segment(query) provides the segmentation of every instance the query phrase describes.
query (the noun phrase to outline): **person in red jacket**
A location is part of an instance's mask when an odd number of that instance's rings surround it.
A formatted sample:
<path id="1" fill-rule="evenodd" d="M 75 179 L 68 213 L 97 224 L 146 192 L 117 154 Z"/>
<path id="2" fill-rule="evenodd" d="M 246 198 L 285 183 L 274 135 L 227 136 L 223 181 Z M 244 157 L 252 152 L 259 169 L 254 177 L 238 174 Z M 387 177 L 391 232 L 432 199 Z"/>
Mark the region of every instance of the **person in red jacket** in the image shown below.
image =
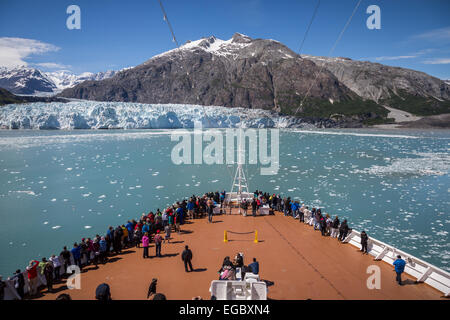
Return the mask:
<path id="1" fill-rule="evenodd" d="M 157 232 L 155 236 L 154 237 L 155 246 L 156 250 L 156 257 L 161 257 L 161 248 L 162 238 L 160 234 L 160 230 L 157 230 Z"/>
<path id="2" fill-rule="evenodd" d="M 32 296 L 36 295 L 37 292 L 38 282 L 37 268 L 39 264 L 39 261 L 35 260 L 31 260 L 29 264 L 26 269 L 27 270 L 29 289 L 29 294 Z"/>
<path id="3" fill-rule="evenodd" d="M 154 213 L 152 212 L 151 211 L 148 215 L 148 217 L 150 220 L 151 224 L 153 224 L 155 219 Z"/>

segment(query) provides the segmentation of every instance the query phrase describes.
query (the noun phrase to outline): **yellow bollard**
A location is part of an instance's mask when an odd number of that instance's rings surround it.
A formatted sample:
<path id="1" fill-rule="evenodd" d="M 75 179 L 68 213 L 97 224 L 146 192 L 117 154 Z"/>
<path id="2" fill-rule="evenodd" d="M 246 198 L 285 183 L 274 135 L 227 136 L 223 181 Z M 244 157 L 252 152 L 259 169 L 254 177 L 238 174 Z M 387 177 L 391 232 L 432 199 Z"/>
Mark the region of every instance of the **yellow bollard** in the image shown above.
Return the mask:
<path id="1" fill-rule="evenodd" d="M 258 233 L 256 229 L 255 231 L 255 236 L 254 243 L 258 243 Z"/>
<path id="2" fill-rule="evenodd" d="M 227 232 L 225 229 L 224 234 L 224 242 L 227 243 L 228 241 L 227 236 Z"/>

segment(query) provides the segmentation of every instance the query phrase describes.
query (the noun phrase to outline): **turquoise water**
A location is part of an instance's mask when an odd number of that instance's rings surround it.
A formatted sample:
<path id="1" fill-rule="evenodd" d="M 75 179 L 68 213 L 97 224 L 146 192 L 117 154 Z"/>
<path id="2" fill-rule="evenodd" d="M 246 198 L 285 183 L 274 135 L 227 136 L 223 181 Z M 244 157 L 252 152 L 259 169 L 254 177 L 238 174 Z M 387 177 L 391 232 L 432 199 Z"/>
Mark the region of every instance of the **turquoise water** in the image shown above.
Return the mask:
<path id="1" fill-rule="evenodd" d="M 98 233 L 105 233 L 108 226 L 120 224 L 145 212 L 166 206 L 183 197 L 212 190 L 230 189 L 234 168 L 224 165 L 174 165 L 169 155 L 176 142 L 170 141 L 170 131 L 156 130 L 133 131 L 0 131 L 0 254 L 0 274 L 6 277 L 18 268 L 23 268 L 29 260 L 60 252 L 63 246 Z M 286 130 L 280 132 L 280 169 L 277 175 L 261 176 L 257 165 L 243 166 L 250 179 L 250 190 L 261 189 L 296 198 L 310 205 L 323 207 L 325 212 L 348 219 L 352 228 L 365 231 L 371 236 L 395 246 L 446 270 L 450 270 L 450 251 L 449 234 L 450 228 L 449 205 L 450 131 L 331 130 L 319 131 Z"/>

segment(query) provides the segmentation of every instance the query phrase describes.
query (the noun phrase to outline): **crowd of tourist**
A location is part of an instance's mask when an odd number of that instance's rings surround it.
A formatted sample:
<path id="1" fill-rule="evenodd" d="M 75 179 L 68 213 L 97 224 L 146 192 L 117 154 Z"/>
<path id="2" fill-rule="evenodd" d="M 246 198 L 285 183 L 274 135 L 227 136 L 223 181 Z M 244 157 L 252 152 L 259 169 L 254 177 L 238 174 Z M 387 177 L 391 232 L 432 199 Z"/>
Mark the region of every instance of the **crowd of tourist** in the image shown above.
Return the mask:
<path id="1" fill-rule="evenodd" d="M 226 191 L 207 192 L 200 196 L 193 195 L 188 199 L 184 199 L 173 204 L 162 211 L 158 208 L 155 212 L 143 213 L 139 219 L 128 220 L 126 223 L 115 227 L 109 226 L 104 236 L 98 234 L 93 237 L 84 238 L 74 243 L 69 250 L 66 245 L 59 255 L 53 254 L 48 258 L 44 257 L 40 260 L 31 260 L 23 273 L 19 268 L 10 279 L 21 299 L 25 297 L 25 286 L 28 286 L 28 293 L 31 298 L 37 295 L 39 288 L 39 274 L 45 277 L 48 292 L 53 292 L 53 284 L 62 280 L 61 274 L 68 276 L 74 271 L 70 266 L 74 264 L 81 270 L 90 265 L 97 267 L 101 264 L 105 264 L 112 255 L 120 254 L 124 249 L 143 246 L 143 258 L 149 258 L 148 250 L 151 242 L 155 244 L 155 257 L 162 257 L 161 251 L 162 243 L 170 242 L 172 232 L 181 233 L 186 220 L 203 218 L 208 214 L 208 221 L 212 222 L 214 207 L 223 207 Z M 189 248 L 185 248 L 187 253 L 183 254 L 186 269 L 192 271 L 192 253 Z M 3 299 L 4 291 L 6 285 L 0 276 L 0 298 Z M 163 239 L 161 233 L 165 234 Z"/>
<path id="2" fill-rule="evenodd" d="M 103 264 L 107 263 L 110 256 L 121 253 L 123 249 L 143 246 L 143 258 L 149 258 L 149 251 L 150 243 L 155 243 L 155 257 L 162 257 L 161 250 L 162 244 L 170 241 L 172 232 L 181 233 L 185 220 L 202 218 L 208 215 L 208 222 L 212 222 L 215 207 L 224 208 L 226 196 L 225 191 L 208 192 L 201 196 L 192 195 L 189 199 L 184 199 L 173 204 L 162 211 L 158 208 L 155 212 L 143 213 L 139 219 L 128 220 L 125 224 L 114 227 L 110 225 L 103 236 L 97 235 L 91 238 L 82 238 L 80 242 L 75 242 L 70 250 L 65 246 L 59 255 L 52 254 L 48 259 L 44 257 L 40 261 L 32 260 L 26 268 L 26 282 L 23 274 L 19 268 L 11 279 L 19 296 L 23 299 L 25 285 L 28 285 L 28 292 L 30 296 L 35 296 L 38 290 L 38 272 L 45 277 L 48 292 L 53 292 L 53 283 L 62 280 L 61 273 L 68 275 L 72 269 L 68 269 L 73 263 L 81 269 L 87 266 Z M 315 230 L 319 230 L 322 236 L 329 236 L 343 242 L 351 230 L 345 218 L 341 223 L 338 216 L 332 217 L 327 213 L 323 213 L 321 208 L 311 208 L 291 198 L 256 190 L 252 200 L 243 200 L 241 204 L 245 215 L 250 207 L 254 217 L 262 206 L 269 206 L 272 210 L 282 212 L 285 216 L 289 216 L 299 220 L 299 222 L 311 225 Z M 221 280 L 235 280 L 237 267 L 242 273 L 242 279 L 246 272 L 259 273 L 259 264 L 254 257 L 253 262 L 247 266 L 243 264 L 243 253 L 238 253 L 233 261 L 226 256 L 219 272 Z M 185 250 L 182 255 L 186 272 L 192 271 L 192 251 L 186 246 Z M 361 235 L 362 252 L 367 254 L 368 237 L 364 230 Z M 0 295 L 4 292 L 4 282 L 0 279 Z M 160 234 L 164 232 L 164 239 Z"/>
<path id="3" fill-rule="evenodd" d="M 253 200 L 243 200 L 241 207 L 246 211 L 251 204 L 252 210 L 252 214 L 255 215 L 256 213 L 262 206 L 267 205 L 273 210 L 281 212 L 286 216 L 289 216 L 299 220 L 299 222 L 311 225 L 315 230 L 319 230 L 322 236 L 329 236 L 333 238 L 337 238 L 341 242 L 345 240 L 351 231 L 345 218 L 341 223 L 337 215 L 333 218 L 327 213 L 322 213 L 322 209 L 313 207 L 311 209 L 303 203 L 301 204 L 298 200 L 293 200 L 289 197 L 282 197 L 278 194 L 272 194 L 258 190 L 255 190 Z M 362 247 L 361 252 L 368 254 L 367 244 L 369 239 L 366 232 L 362 230 L 361 235 L 361 243 Z"/>

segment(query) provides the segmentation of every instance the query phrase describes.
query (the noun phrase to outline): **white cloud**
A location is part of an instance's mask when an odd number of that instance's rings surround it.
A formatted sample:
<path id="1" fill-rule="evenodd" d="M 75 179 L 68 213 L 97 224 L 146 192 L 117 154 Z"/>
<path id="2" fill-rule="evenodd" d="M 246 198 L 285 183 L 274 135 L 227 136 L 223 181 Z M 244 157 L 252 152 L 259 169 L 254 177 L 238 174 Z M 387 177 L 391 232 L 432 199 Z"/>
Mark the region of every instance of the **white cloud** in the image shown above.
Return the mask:
<path id="1" fill-rule="evenodd" d="M 37 63 L 35 64 L 36 66 L 45 68 L 50 69 L 70 69 L 71 67 L 70 65 L 66 65 L 58 63 L 48 62 L 44 63 Z"/>
<path id="2" fill-rule="evenodd" d="M 60 48 L 51 44 L 45 43 L 38 40 L 21 38 L 0 37 L 0 66 L 11 67 L 22 65 L 28 65 L 28 63 L 24 60 L 31 55 L 37 54 L 41 54 L 49 52 L 58 51 Z"/>
<path id="3" fill-rule="evenodd" d="M 401 56 L 385 56 L 375 57 L 374 60 L 379 61 L 393 60 L 408 59 L 415 58 L 418 56 L 416 55 L 405 55 Z"/>
<path id="4" fill-rule="evenodd" d="M 383 56 L 367 58 L 361 58 L 358 60 L 366 60 L 385 61 L 396 60 L 407 59 L 411 59 L 428 54 L 435 51 L 435 49 L 431 48 L 427 48 L 429 49 L 423 49 L 408 55 L 388 56 Z"/>
<path id="5" fill-rule="evenodd" d="M 450 41 L 450 27 L 444 27 L 446 28 L 442 28 L 436 29 L 419 34 L 412 36 L 412 39 L 426 40 L 433 41 L 441 41 L 439 42 L 446 41 Z"/>
<path id="6" fill-rule="evenodd" d="M 422 62 L 425 64 L 450 64 L 450 58 L 431 58 L 433 59 L 428 59 Z"/>

